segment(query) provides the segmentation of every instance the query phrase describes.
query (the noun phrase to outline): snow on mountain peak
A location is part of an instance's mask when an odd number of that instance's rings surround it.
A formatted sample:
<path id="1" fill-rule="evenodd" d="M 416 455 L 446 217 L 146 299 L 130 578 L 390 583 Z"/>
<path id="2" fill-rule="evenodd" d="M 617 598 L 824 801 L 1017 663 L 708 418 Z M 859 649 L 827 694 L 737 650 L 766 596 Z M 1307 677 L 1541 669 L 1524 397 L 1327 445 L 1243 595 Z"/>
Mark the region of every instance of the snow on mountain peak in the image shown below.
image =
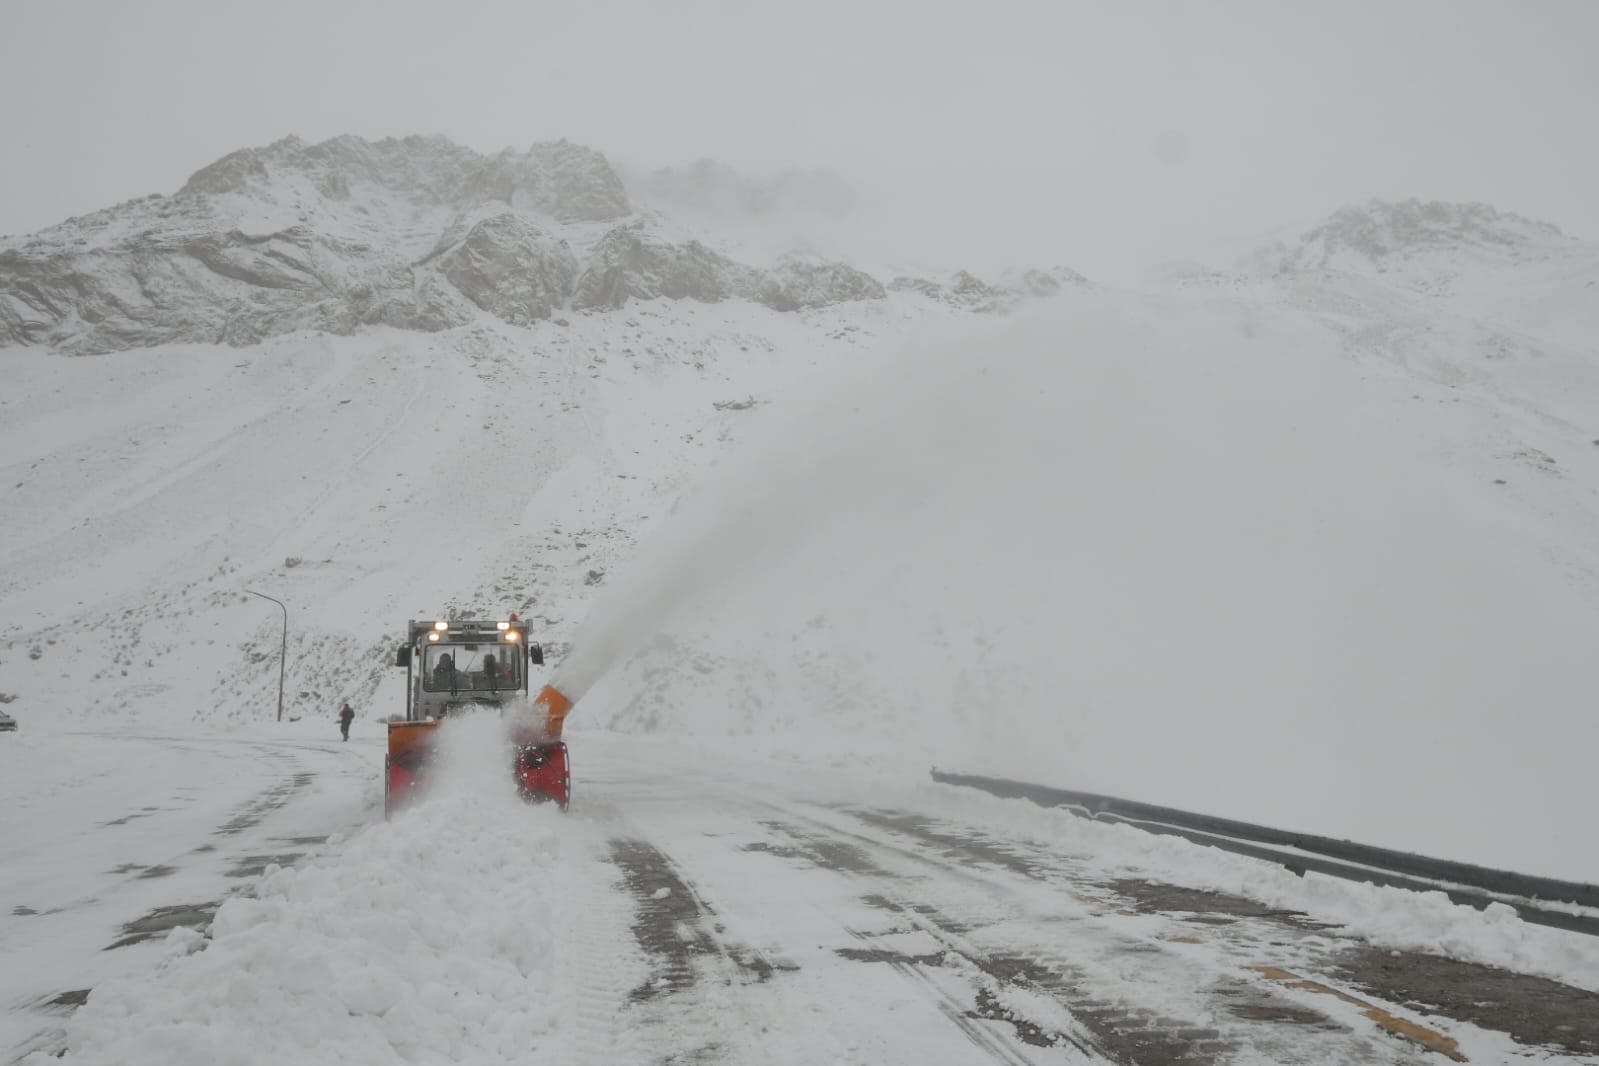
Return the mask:
<path id="1" fill-rule="evenodd" d="M 1453 203 L 1412 199 L 1396 203 L 1376 200 L 1336 211 L 1324 224 L 1306 233 L 1281 259 L 1281 269 L 1286 272 L 1323 269 L 1356 269 L 1392 259 L 1408 259 L 1461 252 L 1482 252 L 1514 257 L 1533 247 L 1567 240 L 1558 227 L 1479 203 Z"/>
<path id="2" fill-rule="evenodd" d="M 486 158 L 441 136 L 394 138 L 372 141 L 345 134 L 312 146 L 291 135 L 265 147 L 239 150 L 194 173 L 179 195 L 238 195 L 278 202 L 287 190 L 307 187 L 327 200 L 348 200 L 361 182 L 420 207 L 447 207 L 464 210 L 494 201 L 563 219 L 602 221 L 626 216 L 631 210 L 623 185 L 602 153 L 564 141 L 535 144 L 524 152 L 506 151 Z"/>
<path id="3" fill-rule="evenodd" d="M 635 299 L 750 300 L 782 312 L 887 296 L 879 281 L 845 263 L 788 259 L 767 270 L 744 264 L 688 234 L 667 238 L 655 219 L 635 213 L 621 179 L 602 153 L 561 139 L 484 157 L 441 136 L 375 140 L 343 135 L 313 145 L 293 136 L 233 152 L 194 173 L 178 194 L 134 200 L 0 245 L 0 346 L 45 344 L 70 353 L 93 354 L 166 343 L 249 343 L 302 329 L 347 334 L 369 324 L 433 332 L 465 324 L 483 312 L 517 327 L 552 317 L 557 310 L 610 309 Z M 1009 294 L 1044 295 L 1034 283 Z"/>

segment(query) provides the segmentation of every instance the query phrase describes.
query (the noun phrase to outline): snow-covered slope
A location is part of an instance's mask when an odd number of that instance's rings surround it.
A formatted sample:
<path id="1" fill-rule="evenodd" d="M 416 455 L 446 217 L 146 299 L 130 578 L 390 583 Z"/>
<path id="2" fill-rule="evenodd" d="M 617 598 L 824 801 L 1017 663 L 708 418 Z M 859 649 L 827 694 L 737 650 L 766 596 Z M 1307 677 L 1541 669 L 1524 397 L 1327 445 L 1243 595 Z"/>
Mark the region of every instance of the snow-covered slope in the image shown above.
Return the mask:
<path id="1" fill-rule="evenodd" d="M 365 709 L 388 660 L 387 643 L 409 617 L 427 617 L 449 606 L 532 615 L 560 640 L 601 574 L 756 411 L 745 404 L 824 363 L 853 358 L 902 315 L 927 313 L 917 300 L 851 305 L 820 320 L 781 314 L 756 305 L 655 302 L 522 332 L 492 321 L 427 337 L 383 328 L 350 338 L 292 335 L 243 350 L 201 346 L 167 347 L 73 361 L 32 349 L 6 353 L 11 387 L 0 404 L 6 469 L 3 518 L 1 691 L 22 693 L 19 712 L 185 721 L 194 717 L 257 718 L 275 705 L 278 613 L 241 590 L 251 588 L 290 602 L 289 714 L 321 713 L 329 699 L 353 698 Z"/>

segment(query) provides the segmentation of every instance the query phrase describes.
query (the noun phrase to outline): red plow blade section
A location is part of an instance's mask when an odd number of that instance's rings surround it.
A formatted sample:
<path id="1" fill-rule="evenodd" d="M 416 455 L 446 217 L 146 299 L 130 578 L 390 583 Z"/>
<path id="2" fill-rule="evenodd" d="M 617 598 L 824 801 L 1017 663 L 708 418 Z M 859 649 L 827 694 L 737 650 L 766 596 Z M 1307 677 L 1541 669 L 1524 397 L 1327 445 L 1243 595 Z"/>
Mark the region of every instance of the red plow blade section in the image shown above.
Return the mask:
<path id="1" fill-rule="evenodd" d="M 537 801 L 553 801 L 563 810 L 567 809 L 570 799 L 570 772 L 567 746 L 561 740 L 541 743 L 525 744 L 518 748 L 515 764 L 515 777 L 519 794 L 526 799 Z"/>

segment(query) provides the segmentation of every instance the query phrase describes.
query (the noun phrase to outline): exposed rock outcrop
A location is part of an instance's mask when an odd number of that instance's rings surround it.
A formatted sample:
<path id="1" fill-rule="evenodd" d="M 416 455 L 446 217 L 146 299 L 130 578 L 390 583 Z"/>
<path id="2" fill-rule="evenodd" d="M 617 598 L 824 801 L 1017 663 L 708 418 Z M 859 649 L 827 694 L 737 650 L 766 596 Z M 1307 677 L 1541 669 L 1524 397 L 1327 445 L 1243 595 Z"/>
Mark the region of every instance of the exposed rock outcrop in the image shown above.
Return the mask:
<path id="1" fill-rule="evenodd" d="M 922 277 L 901 276 L 892 280 L 888 287 L 890 291 L 911 292 L 967 310 L 978 312 L 997 312 L 1011 309 L 1023 298 L 1048 298 L 1060 295 L 1064 290 L 1087 288 L 1092 284 L 1084 276 L 1068 268 L 1058 266 L 1047 269 L 1029 269 L 1003 284 L 991 284 L 966 271 L 957 271 L 947 285 Z"/>
<path id="2" fill-rule="evenodd" d="M 1425 202 L 1413 199 L 1396 203 L 1375 200 L 1335 212 L 1326 223 L 1306 233 L 1294 247 L 1284 249 L 1278 268 L 1281 273 L 1333 269 L 1360 261 L 1378 265 L 1388 259 L 1473 249 L 1507 253 L 1531 244 L 1561 240 L 1565 237 L 1557 227 L 1479 203 Z"/>
<path id="3" fill-rule="evenodd" d="M 527 325 L 552 316 L 555 310 L 565 305 L 578 272 L 578 262 L 567 244 L 547 235 L 526 218 L 506 210 L 484 218 L 447 235 L 431 265 L 460 293 L 480 308 L 513 325 Z"/>
<path id="4" fill-rule="evenodd" d="M 504 152 L 485 161 L 463 186 L 464 207 L 495 201 L 562 220 L 603 221 L 625 217 L 631 210 L 623 184 L 601 152 L 562 141 L 535 145 L 526 153 Z"/>
<path id="5" fill-rule="evenodd" d="M 642 225 L 632 224 L 614 228 L 597 243 L 576 285 L 571 304 L 575 310 L 622 307 L 629 299 L 691 299 L 713 303 L 748 291 L 754 271 L 715 252 L 696 241 L 675 244 L 653 240 Z"/>
<path id="6" fill-rule="evenodd" d="M 369 141 L 343 136 L 313 146 L 291 136 L 267 146 L 237 151 L 196 172 L 176 195 L 148 197 L 66 222 L 28 238 L 0 241 L 0 344 L 50 344 L 68 352 L 95 353 L 169 342 L 248 343 L 300 328 L 345 333 L 369 323 L 432 331 L 467 321 L 476 307 L 517 325 L 548 317 L 569 298 L 579 268 L 575 255 L 530 217 L 591 221 L 625 217 L 630 210 L 624 189 L 603 154 L 561 141 L 486 158 L 438 136 Z"/>
<path id="7" fill-rule="evenodd" d="M 762 276 L 753 298 L 775 310 L 788 311 L 826 306 L 849 301 L 883 299 L 886 295 L 884 287 L 870 276 L 845 264 L 790 257 Z"/>

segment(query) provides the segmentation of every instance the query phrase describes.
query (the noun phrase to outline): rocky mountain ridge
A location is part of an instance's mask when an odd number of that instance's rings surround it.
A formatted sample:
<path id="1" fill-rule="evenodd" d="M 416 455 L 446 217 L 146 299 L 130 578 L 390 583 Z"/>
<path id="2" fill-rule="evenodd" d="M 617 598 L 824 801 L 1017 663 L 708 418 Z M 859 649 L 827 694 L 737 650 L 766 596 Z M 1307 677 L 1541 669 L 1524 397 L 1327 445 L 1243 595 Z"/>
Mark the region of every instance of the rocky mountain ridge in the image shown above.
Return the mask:
<path id="1" fill-rule="evenodd" d="M 1412 199 L 1396 203 L 1376 200 L 1337 211 L 1324 224 L 1309 231 L 1284 255 L 1279 269 L 1290 272 L 1326 268 L 1356 257 L 1377 264 L 1392 259 L 1414 258 L 1429 253 L 1476 249 L 1512 256 L 1522 253 L 1530 246 L 1566 239 L 1557 227 L 1480 203 L 1453 203 Z"/>
<path id="2" fill-rule="evenodd" d="M 485 156 L 438 136 L 371 141 L 344 135 L 315 145 L 293 137 L 232 153 L 198 170 L 176 194 L 150 196 L 64 222 L 28 237 L 0 238 L 0 346 L 43 345 L 74 354 L 93 354 L 166 343 L 217 342 L 241 345 L 301 329 L 347 334 L 369 324 L 432 332 L 466 324 L 483 312 L 524 328 L 563 311 L 602 311 L 649 299 L 750 300 L 782 312 L 888 297 L 888 288 L 859 269 L 813 256 L 788 256 L 766 269 L 740 263 L 697 240 L 668 239 L 657 215 L 636 212 L 617 173 L 598 151 L 561 140 Z M 1069 273 L 1032 272 L 1027 283 L 980 293 L 959 274 L 948 287 L 927 281 L 915 286 L 927 295 L 973 310 L 997 310 L 1020 298 L 1056 292 Z"/>

